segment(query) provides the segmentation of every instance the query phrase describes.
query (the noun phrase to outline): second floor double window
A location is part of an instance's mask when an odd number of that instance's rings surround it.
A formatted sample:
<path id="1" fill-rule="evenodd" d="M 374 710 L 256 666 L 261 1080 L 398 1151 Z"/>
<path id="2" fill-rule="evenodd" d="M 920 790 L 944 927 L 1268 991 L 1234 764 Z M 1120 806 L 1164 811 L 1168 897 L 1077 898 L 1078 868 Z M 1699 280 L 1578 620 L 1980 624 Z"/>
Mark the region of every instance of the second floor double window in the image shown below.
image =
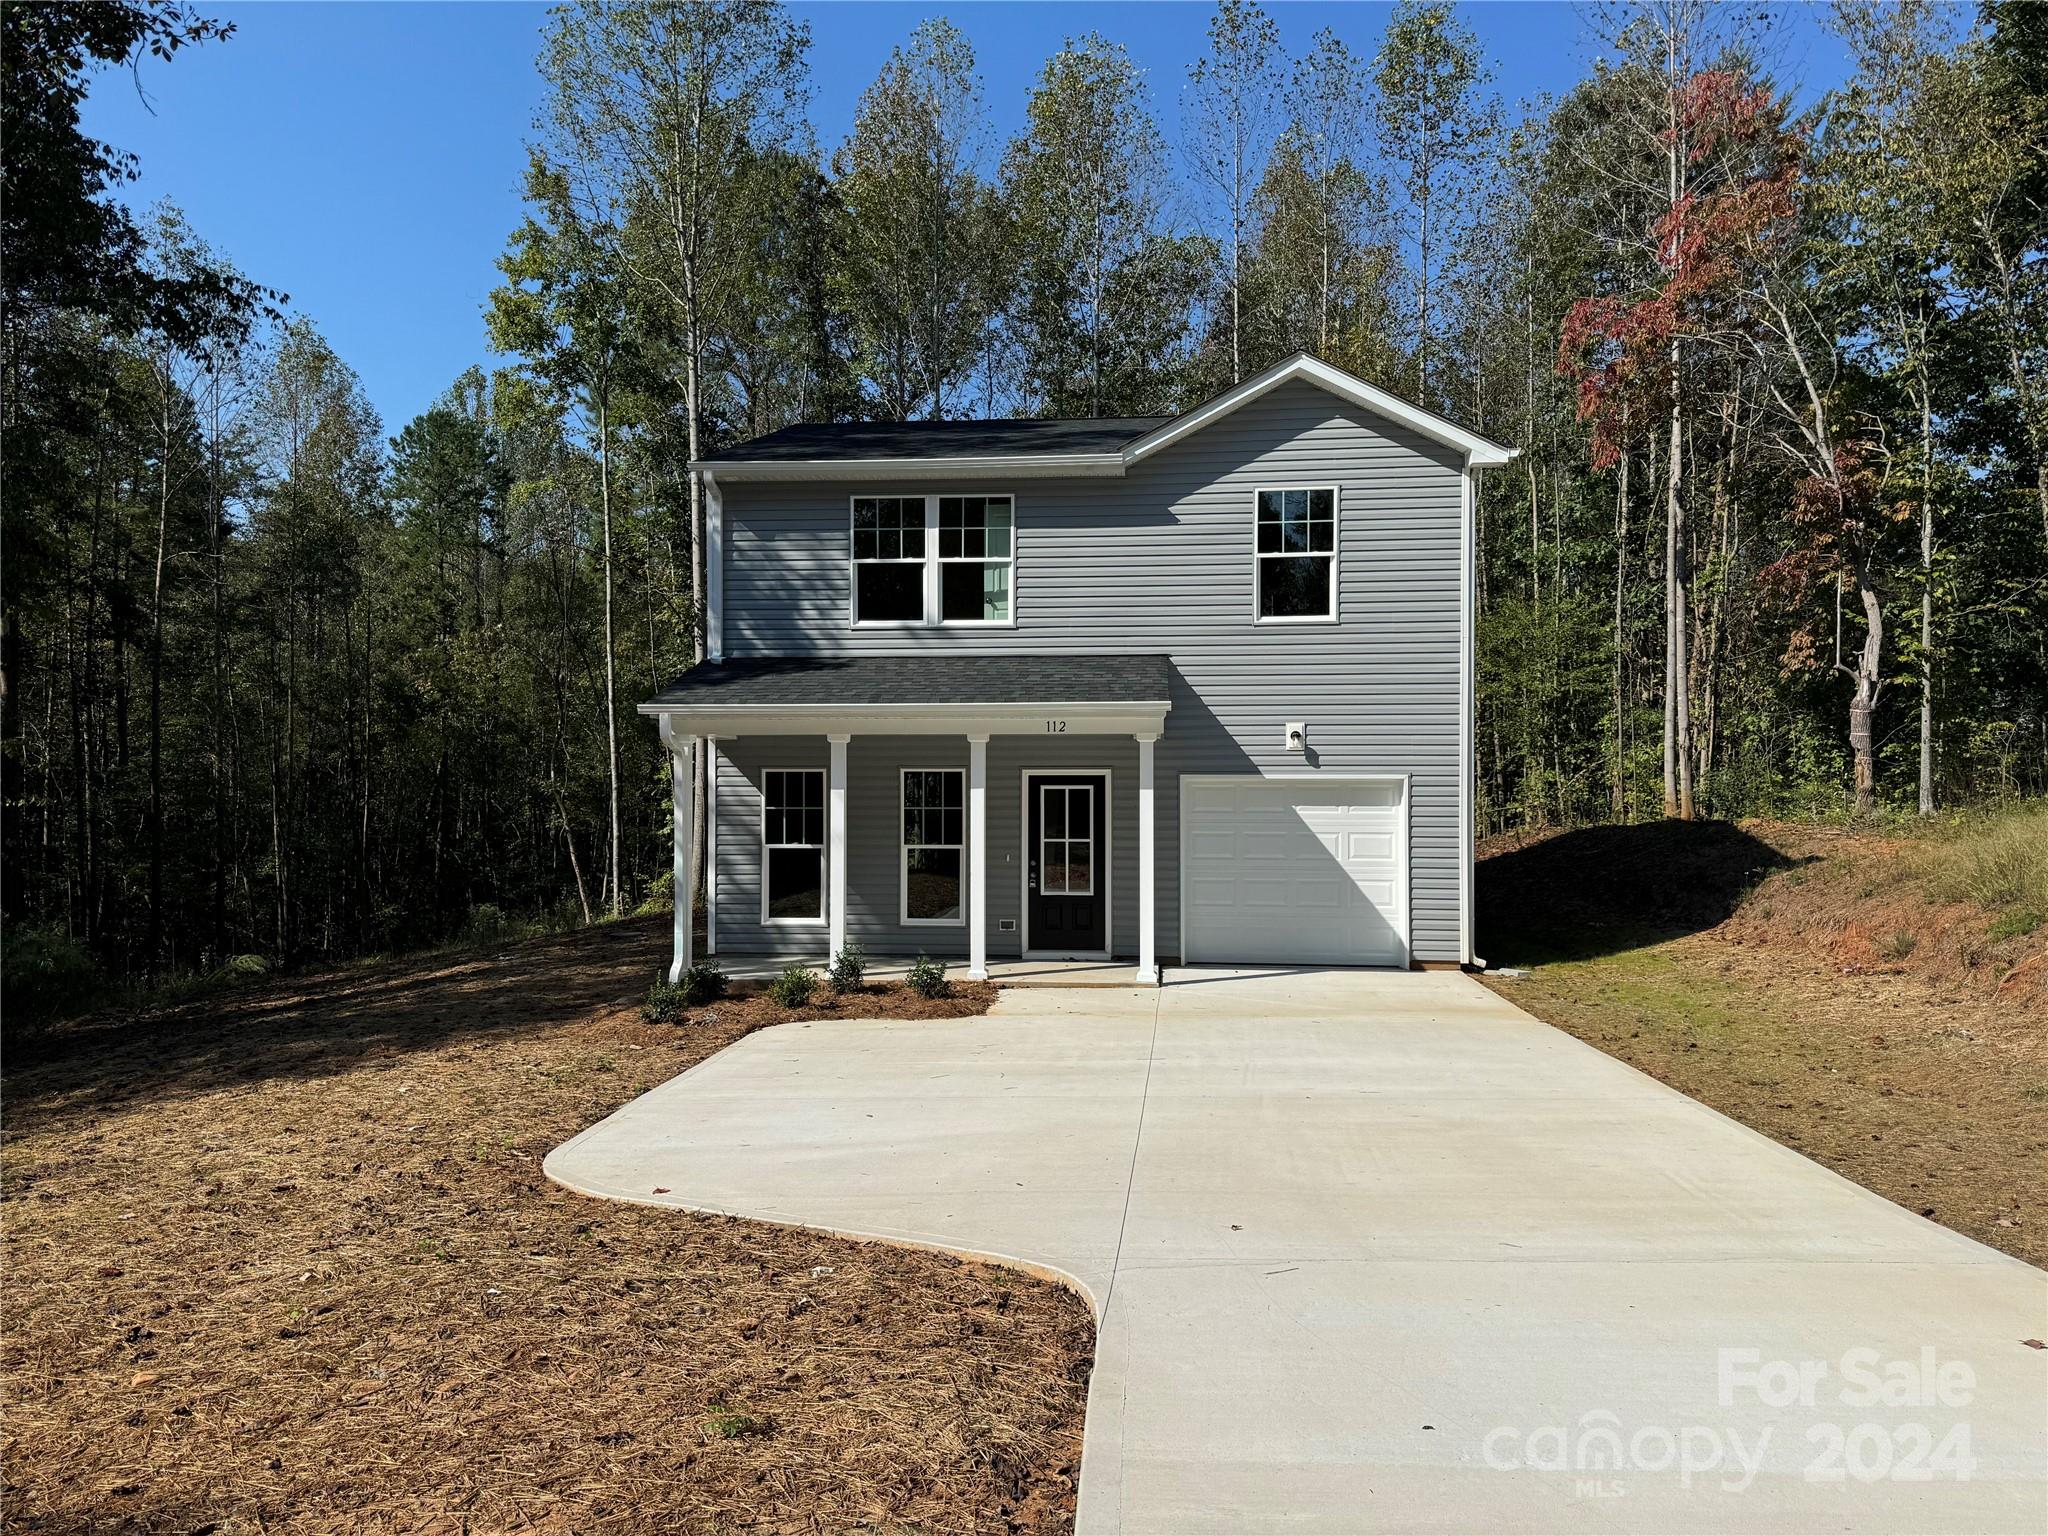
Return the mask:
<path id="1" fill-rule="evenodd" d="M 851 517 L 852 621 L 857 625 L 929 625 L 1008 624 L 1013 620 L 1014 504 L 1008 495 L 930 495 L 853 497 Z"/>

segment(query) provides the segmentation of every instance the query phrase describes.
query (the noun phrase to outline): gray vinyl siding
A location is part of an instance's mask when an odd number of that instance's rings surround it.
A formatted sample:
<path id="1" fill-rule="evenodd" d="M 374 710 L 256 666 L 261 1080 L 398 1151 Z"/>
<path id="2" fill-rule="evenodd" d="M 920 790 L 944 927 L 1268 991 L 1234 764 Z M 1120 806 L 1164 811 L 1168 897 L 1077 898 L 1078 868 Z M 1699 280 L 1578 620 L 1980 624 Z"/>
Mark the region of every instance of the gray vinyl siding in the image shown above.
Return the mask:
<path id="1" fill-rule="evenodd" d="M 1413 952 L 1421 960 L 1458 960 L 1462 455 L 1299 381 L 1285 384 L 1146 460 L 1124 478 L 944 484 L 734 483 L 725 486 L 724 646 L 728 656 L 953 650 L 1163 651 L 1174 659 L 1173 707 L 1156 754 L 1159 955 L 1178 955 L 1179 776 L 1184 773 L 1316 772 L 1410 776 Z M 1010 493 L 1017 506 L 1014 628 L 853 628 L 849 622 L 849 497 L 937 489 Z M 1017 771 L 1026 760 L 1115 768 L 1113 947 L 1136 952 L 1135 745 L 1127 738 L 1071 736 L 1053 742 L 1003 737 L 990 743 L 990 918 L 1016 917 Z M 1253 624 L 1254 491 L 1279 486 L 1335 485 L 1339 492 L 1339 615 L 1337 624 Z M 868 947 L 965 953 L 964 930 L 894 929 L 895 858 L 894 769 L 862 775 L 881 753 L 950 753 L 964 767 L 965 741 L 855 738 L 850 749 L 849 929 Z M 745 853 L 726 832 L 735 785 L 778 744 L 736 741 L 720 782 L 720 945 L 782 940 L 758 930 L 758 790 Z M 1307 722 L 1308 757 L 1285 751 L 1284 725 Z M 990 926 L 990 954 L 1007 954 L 1014 937 Z M 823 741 L 785 744 L 824 763 Z"/>

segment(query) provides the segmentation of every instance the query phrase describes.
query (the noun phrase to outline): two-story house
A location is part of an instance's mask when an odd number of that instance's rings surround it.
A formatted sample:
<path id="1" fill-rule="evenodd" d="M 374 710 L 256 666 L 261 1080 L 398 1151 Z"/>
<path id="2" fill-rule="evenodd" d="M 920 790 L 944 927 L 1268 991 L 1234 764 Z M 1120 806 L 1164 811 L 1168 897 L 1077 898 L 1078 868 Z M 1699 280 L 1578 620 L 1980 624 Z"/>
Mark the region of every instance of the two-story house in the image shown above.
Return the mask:
<path id="1" fill-rule="evenodd" d="M 930 953 L 984 977 L 991 958 L 1130 958 L 1142 982 L 1157 982 L 1159 962 L 1408 966 L 1472 960 L 1472 727 L 1475 474 L 1513 451 L 1314 359 L 1299 355 L 1176 418 L 858 423 L 790 427 L 709 457 L 696 467 L 706 494 L 707 658 L 646 704 L 675 760 L 676 975 L 688 964 L 694 744 L 708 744 L 707 949 L 823 962 L 851 938 L 874 956 Z"/>

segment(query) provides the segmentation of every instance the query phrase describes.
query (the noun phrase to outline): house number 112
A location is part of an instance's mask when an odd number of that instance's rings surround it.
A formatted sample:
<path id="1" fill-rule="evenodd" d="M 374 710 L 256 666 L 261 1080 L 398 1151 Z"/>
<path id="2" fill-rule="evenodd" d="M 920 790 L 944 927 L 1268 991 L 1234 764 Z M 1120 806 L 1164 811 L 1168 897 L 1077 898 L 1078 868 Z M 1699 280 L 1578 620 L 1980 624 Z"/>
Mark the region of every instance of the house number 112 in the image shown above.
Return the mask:
<path id="1" fill-rule="evenodd" d="M 1049 719 L 1044 722 L 1047 733 L 1066 733 L 1069 723 L 1065 720 L 1053 720 Z"/>

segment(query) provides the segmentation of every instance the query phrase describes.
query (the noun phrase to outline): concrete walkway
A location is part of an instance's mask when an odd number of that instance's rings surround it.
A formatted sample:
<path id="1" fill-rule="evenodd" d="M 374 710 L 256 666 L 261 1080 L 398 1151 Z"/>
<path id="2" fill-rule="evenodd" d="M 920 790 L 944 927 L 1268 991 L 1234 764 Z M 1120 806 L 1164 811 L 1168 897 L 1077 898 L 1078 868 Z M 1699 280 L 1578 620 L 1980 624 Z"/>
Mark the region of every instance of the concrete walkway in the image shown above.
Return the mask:
<path id="1" fill-rule="evenodd" d="M 2020 1342 L 2048 1337 L 2048 1276 L 1914 1216 L 1522 1013 L 1461 975 L 1177 973 L 1166 988 L 1008 991 L 986 1019 L 798 1024 L 757 1033 L 634 1102 L 550 1155 L 549 1176 L 587 1194 L 756 1217 L 1001 1257 L 1065 1276 L 1092 1301 L 1100 1320 L 1080 1492 L 1080 1532 L 1751 1531 L 2040 1532 L 2048 1528 L 2048 1354 Z M 1858 1388 L 1896 1365 L 1895 1401 L 1867 1403 Z"/>

